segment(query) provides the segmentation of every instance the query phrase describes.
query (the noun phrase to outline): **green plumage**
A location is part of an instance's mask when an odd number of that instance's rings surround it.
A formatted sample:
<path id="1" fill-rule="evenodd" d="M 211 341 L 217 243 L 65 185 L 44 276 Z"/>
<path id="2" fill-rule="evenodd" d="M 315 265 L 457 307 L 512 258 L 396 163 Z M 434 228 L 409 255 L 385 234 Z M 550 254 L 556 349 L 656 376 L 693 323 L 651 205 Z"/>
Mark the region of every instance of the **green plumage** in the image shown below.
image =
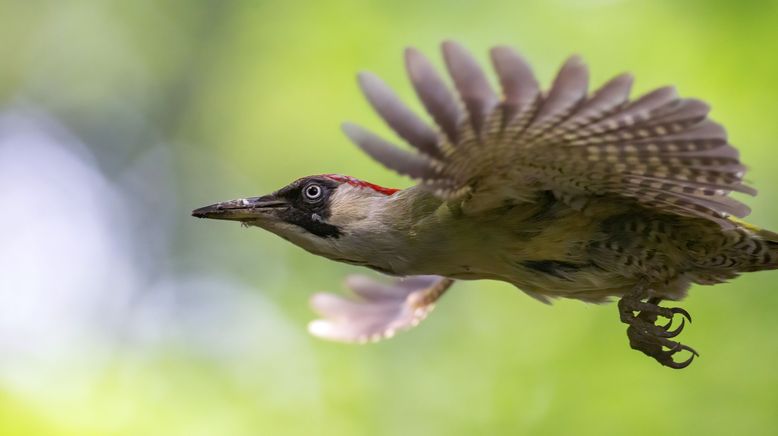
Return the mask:
<path id="1" fill-rule="evenodd" d="M 491 278 L 510 282 L 536 298 L 561 297 L 600 302 L 610 297 L 621 297 L 639 283 L 647 283 L 651 295 L 668 299 L 681 299 L 692 283 L 707 284 L 721 283 L 744 272 L 778 268 L 778 236 L 733 219 L 731 229 L 704 218 L 680 216 L 647 207 L 635 201 L 605 197 L 593 199 L 579 209 L 560 201 L 550 192 L 539 193 L 532 201 L 503 207 L 483 216 L 469 216 L 454 202 L 436 201 L 419 189 L 410 189 L 388 203 L 386 216 L 406 218 L 393 220 L 394 230 L 408 235 L 403 239 L 412 241 L 407 251 L 413 254 L 393 273 L 402 275 L 423 274 L 438 274 L 461 279 Z M 406 217 L 401 211 L 413 214 Z"/>

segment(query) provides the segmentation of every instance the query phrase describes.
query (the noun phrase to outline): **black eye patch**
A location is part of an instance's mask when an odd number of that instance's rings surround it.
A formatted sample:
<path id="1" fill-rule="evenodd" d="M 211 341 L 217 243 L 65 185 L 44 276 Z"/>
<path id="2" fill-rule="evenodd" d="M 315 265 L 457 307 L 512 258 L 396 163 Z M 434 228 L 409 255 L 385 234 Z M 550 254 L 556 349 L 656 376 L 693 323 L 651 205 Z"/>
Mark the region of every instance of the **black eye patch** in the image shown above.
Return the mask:
<path id="1" fill-rule="evenodd" d="M 327 223 L 327 219 L 331 216 L 329 199 L 332 193 L 337 187 L 338 183 L 329 179 L 316 177 L 312 177 L 299 180 L 279 191 L 276 195 L 285 198 L 292 206 L 284 212 L 281 218 L 285 221 L 303 228 L 315 235 L 322 237 L 330 237 L 337 238 L 342 233 L 338 227 Z"/>

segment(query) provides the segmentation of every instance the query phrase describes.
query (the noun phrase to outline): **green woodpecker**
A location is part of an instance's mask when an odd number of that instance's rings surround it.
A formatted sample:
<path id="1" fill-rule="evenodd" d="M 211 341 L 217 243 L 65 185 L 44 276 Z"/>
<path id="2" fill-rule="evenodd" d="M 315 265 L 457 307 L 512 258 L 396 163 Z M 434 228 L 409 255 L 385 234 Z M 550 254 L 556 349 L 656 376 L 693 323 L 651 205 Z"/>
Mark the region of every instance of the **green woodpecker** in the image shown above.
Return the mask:
<path id="1" fill-rule="evenodd" d="M 596 303 L 619 297 L 618 309 L 631 345 L 666 366 L 683 369 L 698 353 L 673 339 L 691 319 L 686 310 L 659 306 L 660 299 L 682 300 L 691 284 L 717 284 L 746 272 L 778 268 L 778 235 L 737 220 L 749 214 L 748 207 L 728 196 L 733 191 L 754 195 L 756 191 L 742 183 L 745 170 L 721 126 L 708 119 L 709 106 L 698 99 L 680 98 L 673 87 L 664 87 L 630 100 L 631 75 L 622 74 L 588 94 L 588 69 L 576 55 L 565 61 L 548 91 L 542 93 L 528 63 L 509 47 L 494 47 L 489 54 L 503 93 L 499 97 L 471 55 L 456 42 L 442 43 L 444 61 L 456 91 L 455 95 L 425 57 L 413 48 L 405 52 L 406 71 L 419 98 L 436 125 L 432 127 L 407 108 L 379 77 L 362 72 L 357 80 L 368 101 L 393 131 L 414 149 L 406 151 L 354 124 L 343 124 L 344 133 L 370 156 L 388 168 L 419 181 L 407 190 L 388 189 L 347 176 L 328 174 L 302 178 L 269 195 L 227 201 L 194 210 L 195 217 L 231 220 L 266 229 L 314 254 L 341 262 L 364 266 L 398 278 L 386 285 L 364 277 L 351 277 L 346 284 L 355 294 L 352 298 L 316 293 L 310 302 L 322 318 L 311 323 L 308 330 L 318 337 L 349 342 L 376 341 L 418 324 L 455 280 L 491 279 L 508 282 L 542 302 L 558 296 Z M 691 354 L 681 362 L 672 357 L 683 349 Z M 673 315 L 680 315 L 680 324 L 672 329 Z"/>

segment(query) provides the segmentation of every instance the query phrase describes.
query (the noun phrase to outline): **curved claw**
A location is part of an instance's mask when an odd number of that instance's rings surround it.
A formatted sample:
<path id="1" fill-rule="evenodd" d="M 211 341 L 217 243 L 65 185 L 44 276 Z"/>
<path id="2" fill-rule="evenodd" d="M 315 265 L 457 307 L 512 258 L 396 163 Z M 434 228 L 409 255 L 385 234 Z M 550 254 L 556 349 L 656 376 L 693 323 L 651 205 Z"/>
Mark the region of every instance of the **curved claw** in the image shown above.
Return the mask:
<path id="1" fill-rule="evenodd" d="M 668 330 L 666 336 L 663 337 L 672 338 L 676 336 L 681 333 L 681 332 L 685 326 L 685 318 L 681 318 L 681 322 L 679 326 L 675 329 L 670 331 L 671 330 Z M 665 326 L 663 326 L 666 331 L 670 326 L 672 323 L 672 319 L 670 323 L 669 323 Z"/>
<path id="2" fill-rule="evenodd" d="M 686 350 L 690 352 L 695 356 L 698 357 L 700 356 L 698 352 L 696 350 L 691 347 L 685 345 L 681 345 L 681 349 Z"/>
<path id="3" fill-rule="evenodd" d="M 692 321 L 691 316 L 688 311 L 682 308 L 678 307 L 674 307 L 667 309 L 674 315 L 679 314 L 683 316 L 682 321 L 683 323 L 684 317 L 690 324 Z M 673 317 L 670 317 L 668 322 L 661 326 L 664 330 L 669 330 L 669 329 L 673 322 Z M 678 333 L 682 327 L 679 327 Z"/>
<path id="4" fill-rule="evenodd" d="M 684 361 L 680 362 L 676 362 L 672 360 L 668 362 L 664 363 L 664 365 L 670 367 L 674 369 L 681 369 L 685 368 L 691 364 L 694 359 L 696 355 L 692 354 L 689 358 Z"/>
<path id="5" fill-rule="evenodd" d="M 691 364 L 695 357 L 699 357 L 699 353 L 691 347 L 678 343 L 672 350 L 667 353 L 669 362 L 661 362 L 666 366 L 676 369 L 681 369 L 685 368 Z M 684 350 L 689 351 L 691 354 L 689 358 L 684 361 L 680 362 L 676 362 L 672 360 L 672 356 L 678 352 Z"/>
<path id="6" fill-rule="evenodd" d="M 674 314 L 680 314 L 685 318 L 687 319 L 690 324 L 692 321 L 691 314 L 690 316 L 689 312 L 682 308 L 678 307 L 674 307 L 669 310 Z"/>

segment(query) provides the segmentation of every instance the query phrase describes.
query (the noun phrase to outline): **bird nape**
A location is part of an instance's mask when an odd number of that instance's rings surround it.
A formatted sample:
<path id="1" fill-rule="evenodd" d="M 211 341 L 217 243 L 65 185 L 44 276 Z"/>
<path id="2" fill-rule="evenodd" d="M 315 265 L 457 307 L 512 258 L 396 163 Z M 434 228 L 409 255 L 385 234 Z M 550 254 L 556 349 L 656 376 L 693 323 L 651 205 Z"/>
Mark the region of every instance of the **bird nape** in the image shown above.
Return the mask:
<path id="1" fill-rule="evenodd" d="M 361 276 L 346 280 L 354 298 L 316 293 L 310 302 L 322 318 L 308 325 L 312 335 L 339 341 L 364 342 L 389 337 L 420 322 L 455 280 L 488 279 L 506 281 L 541 301 L 562 297 L 600 303 L 619 296 L 618 310 L 632 347 L 672 368 L 686 368 L 698 353 L 674 339 L 691 319 L 686 310 L 659 306 L 661 299 L 681 300 L 692 284 L 717 284 L 746 272 L 778 268 L 778 235 L 739 221 L 750 212 L 747 206 L 728 196 L 733 191 L 754 195 L 756 191 L 742 183 L 745 169 L 722 127 L 708 118 L 709 106 L 700 100 L 679 97 L 673 87 L 664 87 L 630 100 L 631 75 L 621 74 L 589 94 L 587 66 L 575 55 L 564 63 L 547 93 L 542 92 L 527 62 L 510 47 L 495 47 L 489 53 L 503 92 L 498 96 L 471 55 L 455 42 L 444 42 L 441 49 L 456 95 L 422 54 L 410 47 L 405 54 L 406 68 L 414 89 L 435 125 L 426 123 L 403 104 L 383 81 L 369 73 L 358 74 L 359 86 L 376 112 L 413 150 L 402 149 L 357 125 L 345 123 L 342 130 L 357 146 L 386 167 L 419 181 L 415 186 L 401 190 L 384 188 L 347 176 L 328 174 L 302 178 L 271 194 L 222 202 L 193 211 L 195 217 L 233 220 L 270 231 L 314 254 L 400 277 L 383 284 Z M 690 354 L 684 361 L 673 357 L 682 350 Z M 681 321 L 672 328 L 676 314 Z"/>

